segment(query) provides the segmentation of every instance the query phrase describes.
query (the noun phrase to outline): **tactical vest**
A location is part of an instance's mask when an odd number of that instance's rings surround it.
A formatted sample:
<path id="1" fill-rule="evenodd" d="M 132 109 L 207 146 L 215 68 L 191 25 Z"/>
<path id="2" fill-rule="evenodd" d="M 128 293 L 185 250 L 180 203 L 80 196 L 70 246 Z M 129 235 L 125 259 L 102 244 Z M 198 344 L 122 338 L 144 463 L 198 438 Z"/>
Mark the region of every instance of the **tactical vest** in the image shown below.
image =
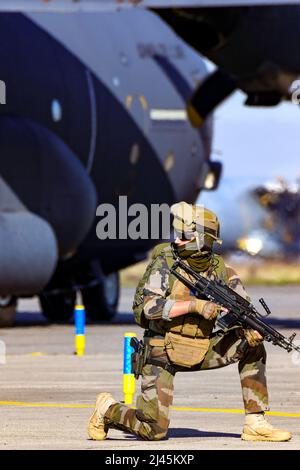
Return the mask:
<path id="1" fill-rule="evenodd" d="M 162 261 L 165 261 L 170 269 L 174 262 L 174 258 L 171 246 L 168 242 L 159 245 L 153 250 L 151 260 L 146 270 L 137 287 L 133 305 L 133 310 L 136 323 L 146 329 L 150 328 L 159 333 L 162 328 L 165 333 L 170 332 L 193 338 L 209 338 L 214 326 L 214 321 L 207 320 L 198 314 L 191 314 L 179 316 L 168 322 L 164 320 L 155 320 L 151 321 L 147 320 L 143 312 L 144 303 L 143 298 L 143 293 L 144 287 L 147 282 L 151 272 L 152 268 L 158 257 L 163 257 Z M 170 274 L 169 278 L 167 295 L 170 299 L 179 300 L 194 300 L 195 298 L 192 292 L 176 278 Z M 222 280 L 226 283 L 228 282 L 228 277 L 224 261 L 220 256 L 214 254 L 212 266 L 204 275 L 208 277 L 218 278 Z M 188 276 L 183 270 L 178 271 L 186 277 Z"/>
<path id="2" fill-rule="evenodd" d="M 153 252 L 151 261 L 148 266 L 144 275 L 138 285 L 134 301 L 133 309 L 137 323 L 153 332 L 164 337 L 164 339 L 150 338 L 149 342 L 150 346 L 159 346 L 164 348 L 171 364 L 181 367 L 190 368 L 200 364 L 208 350 L 210 342 L 210 338 L 215 322 L 206 319 L 197 313 L 192 313 L 176 317 L 170 321 L 160 320 L 147 320 L 143 312 L 144 303 L 143 296 L 144 286 L 147 282 L 154 264 L 158 257 L 162 257 L 161 262 L 166 262 L 169 270 L 174 262 L 174 255 L 170 244 L 161 244 L 156 247 Z M 181 301 L 187 301 L 194 300 L 195 296 L 187 287 L 170 273 L 168 280 L 168 288 L 165 296 L 171 299 Z M 210 268 L 203 274 L 205 277 L 222 279 L 225 283 L 229 282 L 226 268 L 223 259 L 217 255 L 213 255 L 213 261 Z M 183 276 L 188 277 L 188 275 L 185 271 L 178 269 Z"/>

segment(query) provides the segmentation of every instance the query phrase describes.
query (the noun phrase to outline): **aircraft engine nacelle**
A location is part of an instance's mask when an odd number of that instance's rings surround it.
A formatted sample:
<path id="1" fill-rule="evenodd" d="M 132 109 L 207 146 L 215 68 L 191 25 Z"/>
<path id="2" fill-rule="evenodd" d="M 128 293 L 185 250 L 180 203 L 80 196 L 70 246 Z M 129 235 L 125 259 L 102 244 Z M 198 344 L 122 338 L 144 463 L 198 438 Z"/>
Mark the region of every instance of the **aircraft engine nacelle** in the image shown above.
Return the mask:
<path id="1" fill-rule="evenodd" d="M 0 253 L 0 296 L 19 295 L 24 295 L 39 292 L 51 278 L 57 262 L 57 252 L 56 239 L 53 231 L 51 227 L 46 221 L 35 215 L 26 211 L 17 211 L 15 212 L 1 212 L 0 217 L 0 244 L 1 248 Z"/>
<path id="2" fill-rule="evenodd" d="M 75 253 L 77 248 L 88 232 L 95 216 L 96 206 L 96 193 L 93 183 L 81 162 L 67 145 L 53 132 L 30 120 L 18 117 L 0 116 L 0 176 L 23 207 L 47 221 L 53 229 L 57 243 L 59 258 L 63 259 Z M 15 201 L 12 205 L 11 196 L 6 192 L 0 202 L 0 210 L 16 210 Z"/>

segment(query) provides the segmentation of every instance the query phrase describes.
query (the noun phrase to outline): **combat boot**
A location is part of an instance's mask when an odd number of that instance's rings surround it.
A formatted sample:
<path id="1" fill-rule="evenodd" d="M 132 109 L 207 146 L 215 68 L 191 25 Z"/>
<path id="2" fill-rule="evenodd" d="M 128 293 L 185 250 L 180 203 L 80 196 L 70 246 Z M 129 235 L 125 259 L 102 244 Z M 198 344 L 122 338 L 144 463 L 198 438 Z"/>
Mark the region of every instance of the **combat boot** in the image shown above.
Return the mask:
<path id="1" fill-rule="evenodd" d="M 118 402 L 113 398 L 111 394 L 106 392 L 104 393 L 100 393 L 97 397 L 94 411 L 90 418 L 88 425 L 88 434 L 91 439 L 96 440 L 102 440 L 106 439 L 108 428 L 104 421 L 104 416 L 107 411 L 111 405 L 112 405 Z"/>
<path id="2" fill-rule="evenodd" d="M 246 415 L 245 423 L 241 437 L 243 440 L 250 441 L 269 441 L 278 442 L 289 441 L 293 435 L 288 431 L 287 431 L 273 427 L 267 420 L 263 413 L 259 413 L 257 414 L 250 414 Z"/>

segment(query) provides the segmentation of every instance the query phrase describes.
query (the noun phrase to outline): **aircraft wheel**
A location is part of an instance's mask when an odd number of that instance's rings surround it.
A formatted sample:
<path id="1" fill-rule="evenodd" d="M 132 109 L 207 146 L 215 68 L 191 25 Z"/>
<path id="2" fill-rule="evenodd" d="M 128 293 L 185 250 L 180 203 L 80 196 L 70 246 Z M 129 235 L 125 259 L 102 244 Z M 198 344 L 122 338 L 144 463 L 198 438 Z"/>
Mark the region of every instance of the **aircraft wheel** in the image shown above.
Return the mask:
<path id="1" fill-rule="evenodd" d="M 82 300 L 85 307 L 87 317 L 91 320 L 96 322 L 101 321 L 110 321 L 115 316 L 119 298 L 119 277 L 118 273 L 112 273 L 106 276 L 103 276 L 102 282 L 95 286 L 86 288 L 81 290 Z"/>
<path id="2" fill-rule="evenodd" d="M 40 294 L 39 298 L 41 307 L 44 315 L 50 322 L 57 323 L 63 323 L 69 321 L 72 317 L 75 308 L 76 292 L 71 292 L 67 294 L 60 294 L 52 295 L 45 293 Z"/>
<path id="3" fill-rule="evenodd" d="M 17 299 L 14 297 L 8 296 L 10 297 L 0 297 L 0 327 L 2 328 L 9 327 L 13 326 L 15 320 L 17 305 Z"/>

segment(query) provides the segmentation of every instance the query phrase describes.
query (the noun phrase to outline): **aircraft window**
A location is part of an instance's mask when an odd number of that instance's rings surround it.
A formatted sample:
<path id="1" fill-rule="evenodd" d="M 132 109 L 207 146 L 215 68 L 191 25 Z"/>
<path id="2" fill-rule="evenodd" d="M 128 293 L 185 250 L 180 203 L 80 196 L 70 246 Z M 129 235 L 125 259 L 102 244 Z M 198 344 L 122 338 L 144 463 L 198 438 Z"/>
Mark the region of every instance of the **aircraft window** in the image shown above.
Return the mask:
<path id="1" fill-rule="evenodd" d="M 56 99 L 54 99 L 51 104 L 51 113 L 53 121 L 55 121 L 56 122 L 61 120 L 62 116 L 62 108 L 60 102 Z"/>
<path id="2" fill-rule="evenodd" d="M 133 165 L 135 165 L 138 161 L 140 157 L 140 148 L 138 144 L 136 143 L 132 146 L 130 154 L 130 163 Z"/>
<path id="3" fill-rule="evenodd" d="M 173 152 L 174 151 L 169 151 L 166 156 L 164 164 L 164 168 L 166 172 L 170 171 L 173 167 L 175 162 L 175 156 Z"/>
<path id="4" fill-rule="evenodd" d="M 120 80 L 119 78 L 115 76 L 115 77 L 112 78 L 112 82 L 115 87 L 119 87 L 120 85 Z"/>

